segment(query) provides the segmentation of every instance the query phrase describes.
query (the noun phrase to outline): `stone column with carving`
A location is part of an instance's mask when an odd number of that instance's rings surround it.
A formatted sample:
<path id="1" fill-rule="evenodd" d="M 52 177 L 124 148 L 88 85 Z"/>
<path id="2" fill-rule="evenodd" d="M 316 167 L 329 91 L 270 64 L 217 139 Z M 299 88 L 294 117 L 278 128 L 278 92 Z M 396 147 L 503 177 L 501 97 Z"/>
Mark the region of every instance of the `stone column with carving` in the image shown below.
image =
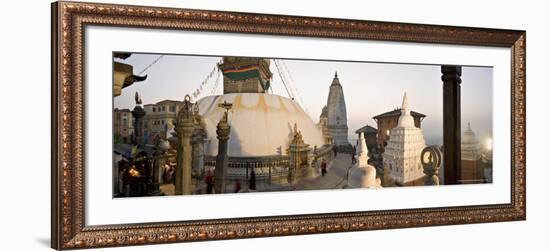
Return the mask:
<path id="1" fill-rule="evenodd" d="M 193 154 L 192 166 L 193 172 L 194 172 L 199 176 L 203 174 L 204 172 L 204 139 L 202 136 L 198 135 L 194 135 L 191 142 L 192 146 L 192 156 Z"/>
<path id="2" fill-rule="evenodd" d="M 156 196 L 165 195 L 161 192 L 160 187 L 160 174 L 161 168 L 163 164 L 163 160 L 162 158 L 163 152 L 159 150 L 156 150 L 152 156 L 152 160 L 150 168 L 150 178 L 149 176 L 150 181 L 149 181 L 147 194 L 150 196 Z"/>
<path id="3" fill-rule="evenodd" d="M 151 184 L 148 191 L 149 195 L 154 196 L 165 195 L 160 189 L 161 179 L 161 172 L 166 162 L 167 155 L 167 151 L 170 149 L 170 145 L 168 141 L 161 139 L 157 145 L 156 150 L 153 155 L 152 171 L 150 171 L 151 179 Z"/>
<path id="4" fill-rule="evenodd" d="M 207 136 L 204 123 L 202 119 L 201 115 L 199 115 L 199 106 L 195 103 L 193 110 L 194 126 L 194 130 L 191 142 L 192 146 L 192 153 L 193 157 L 192 164 L 193 173 L 196 173 L 197 184 L 199 180 L 204 173 L 204 160 L 205 156 L 204 150 L 204 146 Z"/>
<path id="5" fill-rule="evenodd" d="M 222 117 L 217 126 L 217 130 L 216 130 L 218 142 L 218 154 L 216 158 L 215 179 L 214 184 L 214 188 L 216 193 L 225 193 L 225 186 L 228 158 L 228 143 L 230 132 L 230 128 L 228 117 L 228 112 L 233 105 L 224 101 L 224 103 L 218 105 L 226 110 Z"/>
<path id="6" fill-rule="evenodd" d="M 175 195 L 191 194 L 192 190 L 192 156 L 191 137 L 194 129 L 192 108 L 192 104 L 190 100 L 190 96 L 186 95 L 183 106 L 178 113 L 176 123 L 176 131 L 178 139 L 178 144 L 176 160 L 175 181 Z"/>
<path id="7" fill-rule="evenodd" d="M 444 179 L 444 184 L 458 184 L 460 179 L 461 151 L 461 96 L 460 92 L 461 76 L 461 66 L 449 65 L 443 65 L 441 67 L 443 86 L 443 129 L 443 150 L 445 174 Z"/>
<path id="8" fill-rule="evenodd" d="M 141 98 L 137 92 L 135 94 L 135 99 L 136 105 L 134 109 L 133 109 L 131 113 L 134 118 L 134 144 L 140 146 L 144 144 L 144 123 L 143 119 L 146 113 L 144 109 L 143 109 L 141 105 L 142 103 Z"/>

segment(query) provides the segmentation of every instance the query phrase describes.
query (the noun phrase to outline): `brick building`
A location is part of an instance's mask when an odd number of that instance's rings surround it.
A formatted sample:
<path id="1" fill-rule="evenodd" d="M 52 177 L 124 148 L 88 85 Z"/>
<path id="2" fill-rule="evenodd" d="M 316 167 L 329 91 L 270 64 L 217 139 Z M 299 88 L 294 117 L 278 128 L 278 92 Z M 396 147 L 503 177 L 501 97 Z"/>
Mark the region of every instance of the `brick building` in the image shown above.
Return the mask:
<path id="1" fill-rule="evenodd" d="M 401 109 L 399 108 L 394 109 L 394 110 L 380 114 L 372 118 L 377 122 L 378 133 L 377 136 L 377 143 L 381 148 L 383 150 L 387 144 L 389 137 L 390 132 L 393 128 L 397 127 L 399 118 L 401 115 Z M 421 128 L 421 124 L 422 120 L 427 116 L 416 111 L 410 111 L 410 115 L 413 117 L 414 123 L 415 128 Z"/>

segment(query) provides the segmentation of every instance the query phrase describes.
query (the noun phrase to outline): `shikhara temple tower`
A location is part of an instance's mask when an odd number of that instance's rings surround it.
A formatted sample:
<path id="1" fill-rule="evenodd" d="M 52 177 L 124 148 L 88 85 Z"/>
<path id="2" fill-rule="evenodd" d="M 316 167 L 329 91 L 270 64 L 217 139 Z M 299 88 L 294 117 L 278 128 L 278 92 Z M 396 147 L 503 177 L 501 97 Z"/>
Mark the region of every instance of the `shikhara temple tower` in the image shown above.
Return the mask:
<path id="1" fill-rule="evenodd" d="M 422 151 L 425 147 L 425 141 L 422 129 L 415 127 L 414 120 L 410 113 L 407 96 L 405 92 L 403 99 L 401 110 L 401 115 L 398 121 L 398 125 L 390 131 L 389 140 L 384 152 L 383 157 L 384 175 L 390 176 L 383 178 L 399 185 L 411 185 L 422 184 L 423 171 L 420 156 Z"/>
<path id="2" fill-rule="evenodd" d="M 332 143 L 337 146 L 342 145 L 349 145 L 348 136 L 347 116 L 346 105 L 343 90 L 336 72 L 331 85 L 327 102 L 327 127 L 332 139 Z"/>

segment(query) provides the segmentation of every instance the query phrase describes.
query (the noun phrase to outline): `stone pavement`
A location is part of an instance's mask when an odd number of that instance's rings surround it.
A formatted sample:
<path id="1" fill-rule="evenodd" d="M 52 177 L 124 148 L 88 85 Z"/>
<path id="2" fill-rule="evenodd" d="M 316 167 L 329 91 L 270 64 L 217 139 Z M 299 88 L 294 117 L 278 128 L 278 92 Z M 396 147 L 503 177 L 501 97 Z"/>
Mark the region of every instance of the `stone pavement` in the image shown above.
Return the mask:
<path id="1" fill-rule="evenodd" d="M 306 180 L 301 181 L 293 186 L 298 190 L 331 189 L 338 188 L 344 188 L 347 184 L 347 178 L 349 169 L 352 167 L 350 154 L 339 153 L 335 159 L 328 164 L 327 173 L 325 176 L 320 176 L 314 179 Z"/>
<path id="2" fill-rule="evenodd" d="M 311 179 L 303 180 L 299 181 L 295 184 L 288 184 L 282 185 L 274 184 L 269 188 L 258 186 L 259 191 L 278 191 L 301 190 L 333 189 L 345 188 L 347 185 L 348 172 L 352 166 L 350 154 L 339 153 L 336 158 L 327 164 L 327 172 L 325 176 L 321 176 Z M 173 184 L 161 184 L 161 190 L 167 195 L 174 195 L 174 188 Z M 204 194 L 206 191 L 206 186 L 204 182 L 200 182 L 193 192 L 193 194 Z M 225 191 L 232 192 L 234 188 L 233 182 L 227 182 Z M 244 191 L 247 185 L 246 181 L 242 181 L 241 185 Z"/>

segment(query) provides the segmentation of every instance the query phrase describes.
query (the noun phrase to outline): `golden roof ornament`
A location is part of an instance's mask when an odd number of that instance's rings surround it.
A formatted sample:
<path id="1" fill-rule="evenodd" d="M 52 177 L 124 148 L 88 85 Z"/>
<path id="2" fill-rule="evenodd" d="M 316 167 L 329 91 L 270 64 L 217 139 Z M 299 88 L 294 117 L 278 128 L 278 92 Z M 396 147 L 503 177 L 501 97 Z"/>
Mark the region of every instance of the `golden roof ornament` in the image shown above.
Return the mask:
<path id="1" fill-rule="evenodd" d="M 291 144 L 303 144 L 304 142 L 303 137 L 301 133 L 301 131 L 299 131 L 296 122 L 294 125 L 294 133 L 293 138 L 291 142 Z"/>

